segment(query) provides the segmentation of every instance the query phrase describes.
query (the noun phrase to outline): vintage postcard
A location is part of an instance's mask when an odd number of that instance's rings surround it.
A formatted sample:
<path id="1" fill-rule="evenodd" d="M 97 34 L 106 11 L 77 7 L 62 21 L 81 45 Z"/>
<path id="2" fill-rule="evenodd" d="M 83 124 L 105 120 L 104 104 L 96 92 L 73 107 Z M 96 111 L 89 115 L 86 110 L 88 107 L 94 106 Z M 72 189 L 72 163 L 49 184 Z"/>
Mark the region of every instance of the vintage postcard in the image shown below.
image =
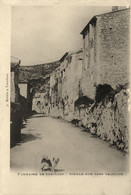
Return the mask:
<path id="1" fill-rule="evenodd" d="M 0 2 L 0 28 L 1 34 L 0 75 L 2 79 L 0 104 L 2 113 L 1 118 L 1 132 L 0 139 L 1 145 L 0 194 L 53 194 L 69 194 L 73 195 L 77 194 L 110 195 L 131 195 L 130 182 L 130 96 L 130 7 L 129 2 L 109 2 L 106 5 L 104 1 L 95 2 L 91 1 L 20 1 L 5 1 Z"/>

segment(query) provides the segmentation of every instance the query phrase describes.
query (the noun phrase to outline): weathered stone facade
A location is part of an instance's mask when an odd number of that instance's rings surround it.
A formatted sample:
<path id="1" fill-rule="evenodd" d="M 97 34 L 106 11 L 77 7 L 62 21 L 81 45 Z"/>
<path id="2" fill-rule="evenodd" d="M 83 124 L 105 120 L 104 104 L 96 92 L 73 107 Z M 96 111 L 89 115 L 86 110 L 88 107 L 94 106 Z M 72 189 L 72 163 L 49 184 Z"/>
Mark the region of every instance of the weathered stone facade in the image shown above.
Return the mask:
<path id="1" fill-rule="evenodd" d="M 102 140 L 107 141 L 111 144 L 109 145 L 114 145 L 123 150 L 126 152 L 128 151 L 129 142 L 129 115 L 128 108 L 129 90 L 125 89 L 122 89 L 121 91 L 114 96 L 113 101 L 109 98 L 105 98 L 101 103 L 95 104 L 95 103 L 90 106 L 87 107 L 83 105 L 83 107 L 79 108 L 76 113 L 76 117 L 75 117 L 78 121 L 77 125 L 79 126 L 83 126 L 92 134 L 97 136 L 101 138 Z"/>
<path id="2" fill-rule="evenodd" d="M 50 88 L 50 75 L 45 75 L 47 76 L 43 77 L 42 82 L 35 80 L 37 81 L 33 80 L 31 81 L 32 89 L 32 110 L 33 112 L 42 113 L 48 115 L 50 112 L 50 98 L 49 94 Z"/>
<path id="3" fill-rule="evenodd" d="M 59 61 L 55 61 L 55 62 L 40 64 L 36 65 L 24 66 L 20 66 L 19 73 L 19 78 L 20 82 L 26 82 L 26 81 L 35 79 L 42 78 L 49 74 L 54 70 L 60 65 L 60 62 Z"/>
<path id="4" fill-rule="evenodd" d="M 128 110 L 129 90 L 128 91 L 129 83 L 129 42 L 129 25 L 130 27 L 129 19 L 130 9 L 124 9 L 120 10 L 95 16 L 90 21 L 81 33 L 83 36 L 83 52 L 70 54 L 66 53 L 63 57 L 60 66 L 50 75 L 50 113 L 52 116 L 59 117 L 72 121 L 76 125 L 85 127 L 87 131 L 97 136 L 124 151 L 128 152 L 129 128 L 129 114 Z"/>
<path id="5" fill-rule="evenodd" d="M 79 85 L 81 77 L 82 77 L 82 50 L 80 50 L 76 52 L 72 52 L 68 53 L 61 63 L 60 67 L 55 70 L 51 75 L 50 80 L 50 91 L 51 103 L 50 112 L 52 116 L 63 117 L 67 119 L 69 119 L 73 118 L 74 108 L 74 102 L 78 99 L 80 91 Z"/>
<path id="6" fill-rule="evenodd" d="M 129 17 L 130 11 L 131 10 L 127 9 L 117 11 L 98 15 L 92 18 L 88 24 L 81 33 L 83 36 L 83 75 L 81 85 L 83 95 L 86 95 L 91 98 L 95 98 L 95 87 L 100 84 L 109 84 L 115 89 L 117 85 L 128 83 L 129 79 L 129 53 L 130 55 L 129 46 L 129 30 L 130 26 Z"/>
<path id="7" fill-rule="evenodd" d="M 37 113 L 42 113 L 46 115 L 47 117 L 50 113 L 50 109 L 49 98 L 49 94 L 47 93 L 35 93 L 35 94 L 32 101 L 32 111 L 35 111 Z"/>

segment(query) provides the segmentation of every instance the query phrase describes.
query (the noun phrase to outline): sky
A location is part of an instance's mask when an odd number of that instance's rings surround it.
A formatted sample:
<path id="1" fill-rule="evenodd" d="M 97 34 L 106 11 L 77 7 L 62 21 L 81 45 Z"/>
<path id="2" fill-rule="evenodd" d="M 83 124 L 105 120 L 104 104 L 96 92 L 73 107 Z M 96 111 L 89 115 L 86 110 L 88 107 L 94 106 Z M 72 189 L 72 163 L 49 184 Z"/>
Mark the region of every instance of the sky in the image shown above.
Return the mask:
<path id="1" fill-rule="evenodd" d="M 27 6 L 12 6 L 11 29 L 11 55 L 20 59 L 21 61 L 21 65 L 34 65 L 39 64 L 46 63 L 59 60 L 65 53 L 65 52 L 77 50 L 82 48 L 82 36 L 80 33 L 94 15 L 110 12 L 112 8 L 104 6 L 103 7 L 75 6 L 33 6 L 35 7 Z"/>

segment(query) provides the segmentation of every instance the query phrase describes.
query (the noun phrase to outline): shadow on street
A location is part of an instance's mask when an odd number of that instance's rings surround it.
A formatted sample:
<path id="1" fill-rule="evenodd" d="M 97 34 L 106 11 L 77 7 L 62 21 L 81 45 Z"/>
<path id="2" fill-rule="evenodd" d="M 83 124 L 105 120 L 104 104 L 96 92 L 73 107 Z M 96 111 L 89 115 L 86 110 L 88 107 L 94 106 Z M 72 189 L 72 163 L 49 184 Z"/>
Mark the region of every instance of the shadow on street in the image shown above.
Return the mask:
<path id="1" fill-rule="evenodd" d="M 24 134 L 22 132 L 21 136 L 21 140 L 20 143 L 15 144 L 17 145 L 21 145 L 23 143 L 30 142 L 28 141 L 33 141 L 37 139 L 41 140 L 42 138 L 41 134 L 37 133 L 38 134 L 30 134 L 32 133 Z"/>
<path id="2" fill-rule="evenodd" d="M 26 143 L 24 142 L 32 141 L 37 139 L 41 140 L 42 139 L 41 134 L 37 133 L 38 134 L 21 134 L 21 142 Z"/>
<path id="3" fill-rule="evenodd" d="M 29 118 L 37 118 L 46 117 L 46 115 L 33 115 Z"/>

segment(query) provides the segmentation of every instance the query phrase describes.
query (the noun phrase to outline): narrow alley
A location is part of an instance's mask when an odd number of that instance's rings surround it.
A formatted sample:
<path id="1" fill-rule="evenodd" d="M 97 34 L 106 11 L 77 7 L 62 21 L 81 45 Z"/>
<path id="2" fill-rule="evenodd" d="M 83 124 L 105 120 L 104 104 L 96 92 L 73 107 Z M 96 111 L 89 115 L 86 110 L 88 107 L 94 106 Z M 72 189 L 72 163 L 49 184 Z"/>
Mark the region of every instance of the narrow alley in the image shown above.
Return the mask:
<path id="1" fill-rule="evenodd" d="M 61 120 L 47 117 L 41 114 L 37 114 L 27 119 L 25 127 L 21 129 L 21 133 L 22 141 L 12 148 L 11 147 L 10 160 L 11 171 L 22 172 L 26 171 L 41 172 L 41 168 L 42 166 L 41 161 L 42 157 L 46 155 L 50 160 L 54 157 L 59 157 L 60 160 L 55 170 L 57 172 L 67 173 L 84 172 L 99 172 L 106 173 L 104 172 L 122 173 L 126 173 L 128 170 L 128 158 L 125 154 L 113 147 L 109 147 L 109 143 L 105 142 L 100 139 L 93 136 L 89 133 L 82 130 L 82 128 L 73 126 L 72 124 Z"/>

